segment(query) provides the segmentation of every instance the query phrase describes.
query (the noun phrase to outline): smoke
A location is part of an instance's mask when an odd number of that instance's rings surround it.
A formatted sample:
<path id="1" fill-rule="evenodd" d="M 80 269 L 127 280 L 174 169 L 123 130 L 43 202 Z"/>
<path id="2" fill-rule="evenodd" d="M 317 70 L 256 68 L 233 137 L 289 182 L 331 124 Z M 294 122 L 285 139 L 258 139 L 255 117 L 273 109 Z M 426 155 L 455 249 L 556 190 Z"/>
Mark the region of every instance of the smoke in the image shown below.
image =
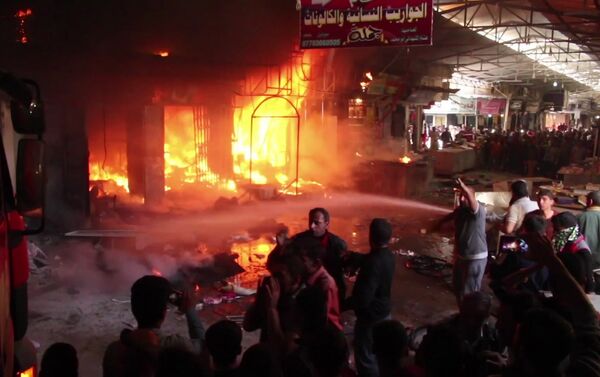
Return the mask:
<path id="1" fill-rule="evenodd" d="M 356 216 L 368 218 L 372 212 L 372 217 L 380 216 L 381 213 L 409 216 L 415 219 L 437 216 L 450 212 L 448 209 L 419 202 L 413 200 L 358 193 L 324 193 L 323 195 L 291 198 L 287 201 L 253 202 L 247 205 L 242 205 L 225 211 L 201 212 L 196 215 L 189 215 L 165 221 L 155 221 L 144 230 L 155 239 L 165 241 L 176 240 L 186 234 L 195 235 L 208 244 L 219 244 L 226 238 L 271 219 L 277 219 L 273 224 L 284 221 L 291 218 L 301 220 L 305 220 L 309 209 L 315 207 L 324 207 L 328 209 L 332 217 L 332 224 L 335 224 L 336 218 L 342 218 L 348 216 Z M 306 225 L 305 221 L 300 221 L 302 227 Z"/>

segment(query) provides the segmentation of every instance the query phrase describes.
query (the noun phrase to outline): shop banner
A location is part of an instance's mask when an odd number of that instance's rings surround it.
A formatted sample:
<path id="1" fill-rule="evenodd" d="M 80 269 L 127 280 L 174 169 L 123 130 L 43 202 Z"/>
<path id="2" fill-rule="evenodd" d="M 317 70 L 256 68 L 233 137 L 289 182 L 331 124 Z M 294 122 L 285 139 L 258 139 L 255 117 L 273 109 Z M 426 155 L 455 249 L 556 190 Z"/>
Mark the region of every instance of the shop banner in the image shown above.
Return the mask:
<path id="1" fill-rule="evenodd" d="M 477 103 L 478 112 L 483 115 L 488 114 L 497 115 L 503 113 L 506 106 L 506 99 L 488 99 L 490 100 L 483 99 L 479 99 Z"/>
<path id="2" fill-rule="evenodd" d="M 433 15 L 433 0 L 301 0 L 301 49 L 320 48 L 362 47 L 375 46 L 401 46 L 432 45 Z"/>

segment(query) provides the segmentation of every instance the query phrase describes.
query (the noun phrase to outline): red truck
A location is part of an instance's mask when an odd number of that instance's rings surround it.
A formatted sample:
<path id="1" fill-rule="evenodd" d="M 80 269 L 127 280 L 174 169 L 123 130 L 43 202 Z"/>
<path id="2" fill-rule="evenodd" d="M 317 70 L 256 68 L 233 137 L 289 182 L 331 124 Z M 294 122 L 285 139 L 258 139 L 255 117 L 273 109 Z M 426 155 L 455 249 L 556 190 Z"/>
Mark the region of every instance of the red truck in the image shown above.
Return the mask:
<path id="1" fill-rule="evenodd" d="M 42 137 L 45 127 L 42 102 L 38 85 L 34 81 L 20 79 L 0 70 L 0 377 L 24 376 L 37 376 L 36 351 L 26 336 L 28 321 L 28 306 L 27 283 L 29 276 L 29 265 L 26 236 L 42 231 L 44 224 L 44 200 L 45 184 Z"/>

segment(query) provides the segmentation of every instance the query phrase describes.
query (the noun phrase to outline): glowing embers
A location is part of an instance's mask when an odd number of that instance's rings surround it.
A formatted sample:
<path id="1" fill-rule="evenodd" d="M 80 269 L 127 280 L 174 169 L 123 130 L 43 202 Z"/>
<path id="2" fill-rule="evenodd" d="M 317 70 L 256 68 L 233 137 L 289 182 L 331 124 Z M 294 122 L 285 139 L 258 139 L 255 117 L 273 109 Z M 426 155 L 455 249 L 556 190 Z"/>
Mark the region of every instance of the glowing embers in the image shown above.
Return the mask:
<path id="1" fill-rule="evenodd" d="M 27 44 L 29 41 L 26 30 L 25 25 L 26 20 L 32 15 L 32 10 L 28 8 L 26 9 L 19 10 L 15 13 L 15 17 L 18 22 L 18 31 L 17 29 L 18 35 L 17 42 L 23 44 Z"/>
<path id="2" fill-rule="evenodd" d="M 216 187 L 232 191 L 236 190 L 235 181 L 223 179 L 209 168 L 208 151 L 210 139 L 210 122 L 203 107 L 181 106 L 165 106 L 164 111 L 164 134 L 165 190 L 180 190 L 187 184 L 195 184 L 200 183 L 210 187 Z"/>

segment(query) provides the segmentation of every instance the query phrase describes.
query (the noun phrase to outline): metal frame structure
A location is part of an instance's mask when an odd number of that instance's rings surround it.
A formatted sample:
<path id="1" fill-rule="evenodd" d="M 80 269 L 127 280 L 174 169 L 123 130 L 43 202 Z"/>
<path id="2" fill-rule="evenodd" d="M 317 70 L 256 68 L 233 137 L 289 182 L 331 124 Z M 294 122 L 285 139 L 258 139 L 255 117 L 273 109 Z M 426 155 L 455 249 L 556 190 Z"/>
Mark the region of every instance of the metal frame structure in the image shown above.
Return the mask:
<path id="1" fill-rule="evenodd" d="M 287 186 L 283 188 L 283 191 L 287 190 L 291 185 L 295 183 L 295 192 L 298 196 L 299 173 L 300 133 L 300 115 L 296 107 L 289 99 L 284 96 L 278 95 L 274 95 L 265 98 L 261 101 L 258 104 L 254 109 L 251 116 L 250 129 L 250 143 L 249 180 L 252 185 L 253 149 L 253 137 L 254 123 L 255 119 L 267 118 L 276 119 L 296 119 L 296 160 L 295 177 Z M 294 111 L 296 115 L 282 116 L 255 115 L 260 107 L 268 101 L 277 99 L 281 99 L 287 102 Z"/>
<path id="2" fill-rule="evenodd" d="M 488 39 L 490 43 L 474 43 L 458 40 L 444 46 L 446 51 L 443 55 L 434 57 L 431 62 L 454 65 L 456 71 L 468 77 L 489 82 L 505 82 L 517 85 L 533 85 L 556 81 L 571 91 L 591 96 L 600 92 L 600 0 L 434 0 L 437 12 L 455 25 L 467 28 Z M 452 28 L 452 24 L 446 24 L 442 28 Z"/>

